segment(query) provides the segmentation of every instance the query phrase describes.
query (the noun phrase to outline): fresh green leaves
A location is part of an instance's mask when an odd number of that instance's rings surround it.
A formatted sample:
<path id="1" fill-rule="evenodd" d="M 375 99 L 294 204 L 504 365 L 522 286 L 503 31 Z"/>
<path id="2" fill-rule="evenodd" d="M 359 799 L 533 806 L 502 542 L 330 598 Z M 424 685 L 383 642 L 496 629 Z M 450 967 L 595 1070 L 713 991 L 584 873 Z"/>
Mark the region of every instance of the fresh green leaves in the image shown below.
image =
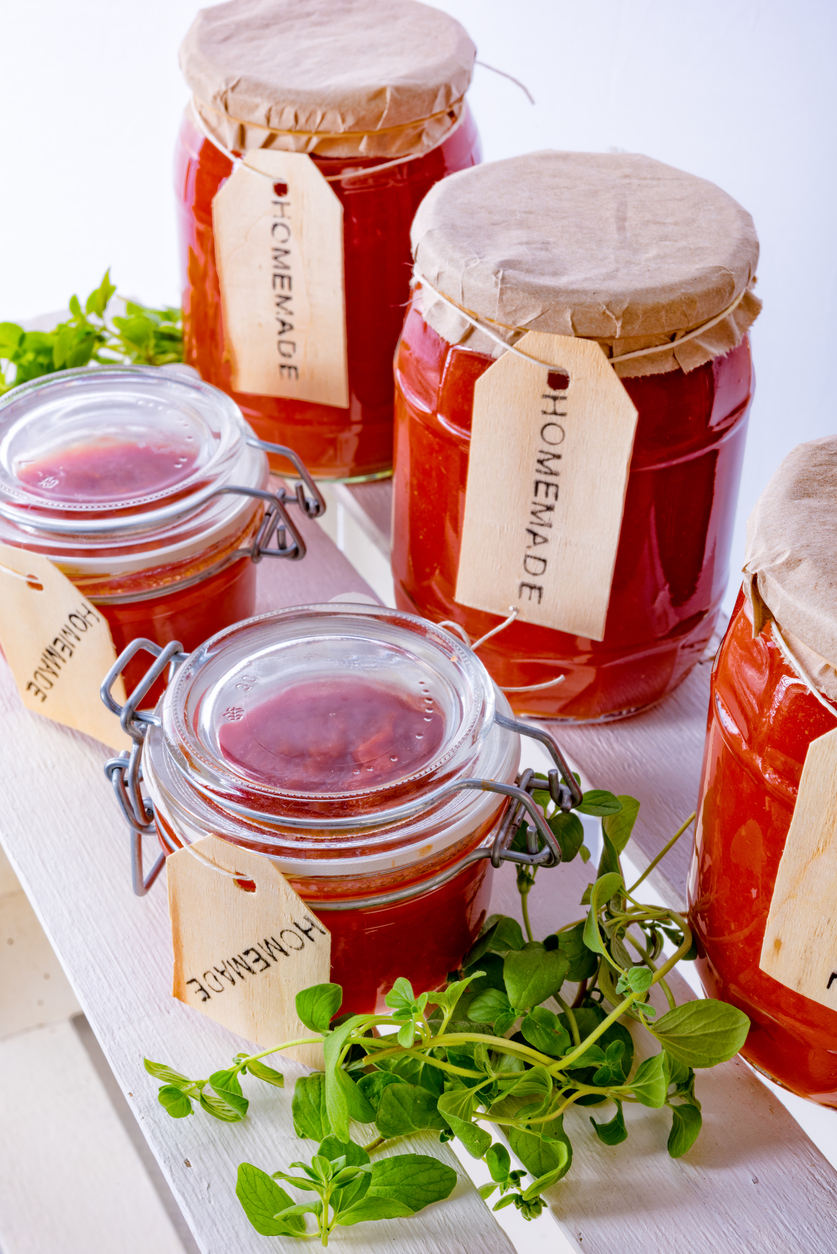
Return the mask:
<path id="1" fill-rule="evenodd" d="M 324 1033 L 328 1031 L 330 1022 L 339 1010 L 342 1000 L 342 986 L 332 983 L 326 983 L 303 990 L 295 996 L 295 1004 L 298 1017 L 305 1026 L 315 1032 Z"/>
<path id="2" fill-rule="evenodd" d="M 313 1215 L 322 1246 L 326 1246 L 335 1226 L 351 1226 L 360 1222 L 411 1216 L 427 1206 L 448 1196 L 456 1184 L 456 1171 L 430 1156 L 413 1154 L 396 1155 L 372 1163 L 366 1151 L 352 1141 L 326 1137 L 309 1163 L 295 1162 L 289 1165 L 297 1170 L 296 1174 L 279 1171 L 272 1176 L 249 1164 L 239 1166 L 236 1193 L 248 1219 L 261 1235 L 307 1236 L 305 1216 Z M 276 1179 L 283 1180 L 305 1195 L 313 1194 L 320 1200 L 295 1204 Z"/>
<path id="3" fill-rule="evenodd" d="M 492 1180 L 479 1191 L 499 1209 L 513 1204 L 528 1219 L 542 1212 L 544 1192 L 570 1170 L 573 1150 L 563 1124 L 564 1112 L 587 1104 L 616 1112 L 590 1120 L 598 1138 L 610 1147 L 627 1139 L 623 1103 L 672 1111 L 668 1149 L 673 1158 L 688 1152 L 701 1128 L 700 1104 L 695 1094 L 695 1070 L 730 1058 L 742 1045 L 749 1025 L 739 1010 L 710 1000 L 676 1006 L 665 976 L 693 944 L 686 919 L 664 907 L 644 906 L 625 887 L 619 860 L 639 811 L 635 799 L 598 790 L 586 793 L 580 810 L 601 816 L 605 846 L 597 881 L 584 893 L 587 915 L 541 941 L 532 939 L 526 904 L 535 876 L 530 866 L 519 880 L 526 936 L 516 919 L 492 916 L 448 985 L 439 991 L 417 992 L 407 978 L 398 978 L 384 999 L 388 1013 L 338 1017 L 343 990 L 331 983 L 300 992 L 296 1005 L 300 1020 L 323 1040 L 324 1070 L 297 1079 L 291 1106 L 296 1134 L 318 1144 L 317 1154 L 271 1176 L 249 1164 L 242 1164 L 236 1193 L 255 1228 L 266 1235 L 303 1236 L 314 1225 L 324 1245 L 335 1227 L 409 1215 L 451 1192 L 456 1176 L 447 1165 L 422 1155 L 398 1155 L 371 1162 L 368 1152 L 350 1140 L 351 1125 L 375 1125 L 367 1150 L 406 1135 L 458 1138 L 475 1158 L 485 1157 Z M 230 1067 L 195 1081 L 163 1063 L 145 1063 L 160 1084 L 159 1102 L 173 1118 L 187 1117 L 195 1103 L 219 1121 L 236 1122 L 248 1115 L 248 1101 L 240 1082 L 247 1074 L 275 1089 L 283 1085 L 282 1075 L 255 1055 L 238 1054 Z M 581 826 L 574 813 L 547 815 L 567 858 L 578 850 Z M 624 1024 L 629 1017 L 646 1028 L 664 1048 L 633 1068 L 634 1039 Z M 494 1122 L 524 1166 L 513 1169 L 509 1152 L 485 1127 Z M 0 343 L 16 342 L 17 330 L 0 324 Z M 674 1008 L 654 1020 L 663 997 L 651 998 L 656 989 Z M 537 788 L 535 798 L 549 808 L 550 793 Z M 294 1202 L 283 1185 L 291 1185 L 303 1199 Z M 519 831 L 514 838 L 524 850 L 528 837 Z"/>
<path id="4" fill-rule="evenodd" d="M 294 1206 L 292 1199 L 267 1173 L 248 1163 L 241 1163 L 238 1169 L 236 1194 L 251 1224 L 259 1234 L 266 1236 L 291 1235 L 302 1236 L 305 1232 L 305 1223 L 303 1218 L 295 1215 L 281 1221 L 276 1216 Z"/>
<path id="5" fill-rule="evenodd" d="M 386 1004 L 393 1009 L 392 1017 L 393 1021 L 401 1024 L 397 1036 L 399 1044 L 406 1048 L 411 1047 L 417 1035 L 422 1035 L 421 1025 L 426 1026 L 424 1012 L 430 994 L 422 993 L 417 999 L 410 983 L 404 977 L 397 979 L 385 999 Z"/>
<path id="6" fill-rule="evenodd" d="M 699 1109 L 696 1105 L 689 1103 L 672 1105 L 672 1125 L 667 1144 L 669 1155 L 674 1158 L 680 1157 L 688 1151 L 695 1141 L 701 1129 L 702 1123 L 702 1117 Z"/>
<path id="7" fill-rule="evenodd" d="M 749 1028 L 749 1019 L 738 1009 L 728 1004 L 711 999 L 689 1001 L 664 1014 L 649 1030 L 673 1058 L 691 1068 L 711 1067 L 728 1060 L 738 1053 L 745 1042 Z"/>
<path id="8" fill-rule="evenodd" d="M 87 297 L 83 307 L 76 296 L 69 298 L 70 318 L 50 331 L 27 331 L 13 322 L 0 323 L 0 394 L 14 387 L 61 370 L 82 367 L 90 363 L 105 364 L 129 363 L 159 366 L 183 360 L 181 311 L 174 308 L 150 308 L 131 302 L 126 303 L 126 316 L 113 318 L 109 323 L 106 317 L 108 305 L 116 290 L 107 271 L 97 288 Z"/>
<path id="9" fill-rule="evenodd" d="M 503 975 L 507 994 L 512 1007 L 520 1013 L 540 1004 L 559 990 L 566 976 L 569 966 L 568 958 L 558 949 L 547 950 L 542 942 L 528 942 L 523 949 L 510 952 L 505 959 Z"/>

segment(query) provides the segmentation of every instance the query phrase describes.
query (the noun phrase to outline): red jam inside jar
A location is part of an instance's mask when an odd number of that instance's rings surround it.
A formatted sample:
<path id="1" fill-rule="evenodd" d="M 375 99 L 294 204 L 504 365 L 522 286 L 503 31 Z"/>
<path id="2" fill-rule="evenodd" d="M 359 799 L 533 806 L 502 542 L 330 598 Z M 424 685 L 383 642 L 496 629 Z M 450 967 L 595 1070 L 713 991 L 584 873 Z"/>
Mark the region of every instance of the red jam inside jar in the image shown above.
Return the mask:
<path id="1" fill-rule="evenodd" d="M 787 987 L 760 969 L 760 956 L 776 878 L 795 805 L 802 769 L 810 743 L 837 726 L 837 705 L 832 715 L 799 680 L 772 639 L 772 624 L 754 638 L 751 618 L 741 596 L 714 666 L 689 896 L 691 923 L 700 947 L 698 966 L 706 992 L 741 1008 L 752 1020 L 743 1056 L 781 1086 L 824 1105 L 837 1107 L 837 1013 Z"/>
<path id="2" fill-rule="evenodd" d="M 174 163 L 182 262 L 185 360 L 206 380 L 231 395 L 255 431 L 262 439 L 293 446 L 315 477 L 340 480 L 362 480 L 389 475 L 392 465 L 392 359 L 409 297 L 411 259 L 409 233 L 416 209 L 432 185 L 447 175 L 480 162 L 479 138 L 467 106 L 447 138 L 420 157 L 407 159 L 376 174 L 374 167 L 387 164 L 387 157 L 312 157 L 326 178 L 364 168 L 369 175 L 329 183 L 343 206 L 343 216 L 349 408 L 342 409 L 316 403 L 233 392 L 230 359 L 226 349 L 212 219 L 211 202 L 232 171 L 231 162 L 185 117 L 181 129 Z M 275 468 L 288 470 L 278 461 Z"/>
<path id="3" fill-rule="evenodd" d="M 228 397 L 191 376 L 141 367 L 70 370 L 13 390 L 0 403 L 0 541 L 49 556 L 108 620 L 117 653 L 138 636 L 162 645 L 178 639 L 191 650 L 211 633 L 252 614 L 255 603 L 255 568 L 249 553 L 264 514 L 262 499 L 228 490 L 237 487 L 259 491 L 268 486 L 267 456 L 247 441 L 255 438 Z M 140 678 L 143 664 L 132 662 L 125 677 L 131 686 Z"/>
<path id="4" fill-rule="evenodd" d="M 753 385 L 749 344 L 746 337 L 737 348 L 687 373 L 675 371 L 621 380 L 639 413 L 604 639 L 599 642 L 517 621 L 480 647 L 480 655 L 498 686 L 510 689 L 541 684 L 563 673 L 560 685 L 508 696 L 519 714 L 586 722 L 621 717 L 659 701 L 682 680 L 701 655 L 713 631 L 727 583 L 729 546 Z M 493 358 L 449 343 L 424 320 L 417 296 L 409 309 L 396 357 L 396 406 L 393 569 L 398 606 L 438 621 L 454 619 L 476 640 L 498 624 L 496 616 L 459 605 L 454 598 L 463 523 L 475 381 L 491 366 Z"/>
<path id="5" fill-rule="evenodd" d="M 203 646 L 184 664 L 158 708 L 162 726 L 150 730 L 143 753 L 143 770 L 164 848 L 170 851 L 209 832 L 270 857 L 332 934 L 332 979 L 344 988 L 343 1012 L 373 1011 L 400 974 L 420 989 L 436 988 L 458 964 L 487 916 L 491 865 L 473 854 L 487 843 L 506 810 L 497 794 L 456 789 L 456 779 L 483 776 L 513 783 L 519 760 L 517 737 L 494 723 L 495 700 L 508 709 L 474 655 L 446 633 L 408 615 L 374 607 L 312 606 L 266 615 L 228 630 Z"/>

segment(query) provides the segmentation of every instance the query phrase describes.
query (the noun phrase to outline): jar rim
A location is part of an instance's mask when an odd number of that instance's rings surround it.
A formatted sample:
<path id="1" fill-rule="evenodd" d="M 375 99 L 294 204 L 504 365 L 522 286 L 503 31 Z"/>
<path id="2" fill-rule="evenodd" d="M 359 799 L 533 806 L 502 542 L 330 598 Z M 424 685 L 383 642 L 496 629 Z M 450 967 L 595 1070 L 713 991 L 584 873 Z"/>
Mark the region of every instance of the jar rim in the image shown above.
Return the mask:
<path id="1" fill-rule="evenodd" d="M 161 547 L 172 561 L 200 546 L 204 535 L 213 544 L 243 525 L 244 515 L 254 512 L 252 489 L 264 490 L 269 474 L 267 458 L 236 404 L 224 393 L 190 374 L 164 367 L 109 366 L 62 371 L 17 387 L 0 400 L 0 541 L 40 552 L 82 574 L 134 570 L 158 564 Z"/>
<path id="2" fill-rule="evenodd" d="M 497 810 L 504 802 L 494 794 L 464 792 L 457 782 L 478 776 L 510 782 L 517 775 L 518 737 L 494 722 L 496 704 L 507 705 L 477 657 L 453 635 L 421 618 L 385 607 L 341 603 L 296 607 L 257 617 L 219 633 L 188 658 L 162 698 L 143 750 L 143 769 L 156 803 L 167 813 L 178 811 L 185 826 L 276 849 L 281 861 L 297 868 L 309 857 L 333 875 L 364 847 L 390 867 L 406 856 L 410 861 L 461 838 L 469 815 Z M 321 677 L 320 692 L 339 695 L 341 677 L 364 668 L 371 687 L 392 688 L 391 657 L 398 656 L 398 694 L 410 694 L 419 675 L 444 711 L 443 735 L 423 759 L 358 786 L 303 790 L 247 774 L 248 764 L 224 756 L 223 728 L 244 723 L 228 702 L 243 678 L 252 681 L 252 692 L 236 698 L 250 704 L 251 729 L 266 727 L 265 698 L 286 697 L 300 679 Z"/>

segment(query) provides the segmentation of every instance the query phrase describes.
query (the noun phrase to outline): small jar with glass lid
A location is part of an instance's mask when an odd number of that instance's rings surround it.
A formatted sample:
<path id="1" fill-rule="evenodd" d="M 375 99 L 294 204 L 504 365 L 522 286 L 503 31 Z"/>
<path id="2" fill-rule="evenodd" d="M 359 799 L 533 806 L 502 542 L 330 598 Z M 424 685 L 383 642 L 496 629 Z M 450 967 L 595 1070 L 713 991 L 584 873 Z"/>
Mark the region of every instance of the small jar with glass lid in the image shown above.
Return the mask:
<path id="1" fill-rule="evenodd" d="M 332 935 L 332 979 L 344 988 L 343 1011 L 372 1012 L 398 976 L 407 976 L 418 990 L 438 987 L 461 961 L 487 916 L 492 868 L 505 858 L 549 866 L 560 862 L 560 849 L 531 794 L 533 772 L 519 777 L 519 734 L 530 731 L 510 717 L 509 706 L 474 653 L 448 632 L 412 615 L 366 605 L 301 606 L 256 618 L 217 634 L 189 656 L 164 649 L 122 710 L 105 689 L 106 701 L 134 736 L 134 749 L 109 763 L 109 771 L 135 839 L 135 891 L 145 893 L 164 863 L 164 854 L 145 878 L 141 861 L 142 836 L 154 836 L 168 854 L 211 833 L 272 860 L 313 913 L 321 916 Z M 548 734 L 536 732 L 557 763 L 549 785 L 558 804 L 568 809 L 582 799 L 577 784 Z M 173 662 L 179 668 L 153 714 L 136 710 L 143 694 Z M 535 837 L 530 851 L 509 848 L 522 821 L 529 818 Z M 118 660 L 107 682 L 112 683 L 131 651 Z"/>
<path id="2" fill-rule="evenodd" d="M 315 516 L 325 505 L 295 453 L 284 449 L 303 478 L 297 495 L 270 491 L 267 453 L 228 396 L 188 372 L 139 366 L 68 370 L 11 390 L 0 402 L 0 542 L 47 556 L 106 617 L 118 653 L 137 636 L 164 645 L 175 639 L 192 649 L 214 632 L 254 613 L 256 592 L 256 562 L 264 555 L 302 557 L 306 547 L 289 511 L 290 503 Z M 142 672 L 135 669 L 125 676 L 130 685 Z"/>

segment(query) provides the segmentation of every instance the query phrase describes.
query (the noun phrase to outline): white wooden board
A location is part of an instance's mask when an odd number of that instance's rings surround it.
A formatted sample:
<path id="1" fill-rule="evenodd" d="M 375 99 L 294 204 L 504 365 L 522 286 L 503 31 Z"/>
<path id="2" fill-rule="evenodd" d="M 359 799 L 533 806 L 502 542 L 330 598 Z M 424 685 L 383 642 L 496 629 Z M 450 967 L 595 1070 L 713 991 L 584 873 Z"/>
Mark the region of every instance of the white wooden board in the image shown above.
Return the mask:
<path id="1" fill-rule="evenodd" d="M 142 1052 L 201 1076 L 238 1051 L 240 1040 L 169 998 L 170 946 L 163 885 L 141 901 L 130 893 L 126 833 L 100 769 L 107 752 L 98 744 L 23 711 L 4 668 L 0 670 L 0 766 L 3 794 L 0 828 L 6 848 L 73 983 L 83 1006 L 204 1252 L 255 1254 L 269 1247 L 248 1226 L 233 1195 L 235 1165 L 244 1158 L 273 1171 L 298 1153 L 289 1118 L 290 1085 L 297 1068 L 286 1064 L 289 1091 L 277 1094 L 251 1082 L 252 1116 L 244 1125 L 222 1127 L 196 1115 L 179 1123 L 163 1117 L 141 1064 Z M 696 1150 L 675 1164 L 667 1158 L 665 1118 L 654 1112 L 639 1111 L 631 1145 L 607 1149 L 596 1140 L 583 1113 L 572 1117 L 577 1160 L 572 1175 L 554 1191 L 551 1210 L 579 1249 L 596 1254 L 662 1254 L 677 1246 L 694 1254 L 767 1254 L 803 1250 L 808 1254 L 833 1254 L 836 1175 L 783 1109 L 741 1065 L 730 1064 L 702 1078 L 707 1127 Z M 645 828 L 661 845 L 690 801 L 697 777 L 693 745 L 702 740 L 699 686 L 642 717 L 650 723 L 637 749 L 632 747 L 640 718 L 615 727 L 575 729 L 563 738 L 590 778 L 619 790 L 618 770 L 655 781 L 646 798 Z M 372 1253 L 396 1243 L 408 1253 L 447 1254 L 506 1251 L 512 1248 L 462 1172 L 454 1199 L 410 1221 L 350 1229 L 340 1236 L 341 1248 Z M 311 556 L 302 563 L 264 563 L 259 610 L 368 589 L 319 528 L 306 526 Z M 531 901 L 537 932 L 576 916 L 579 884 L 571 867 L 538 885 Z M 504 871 L 498 877 L 494 908 L 517 912 L 513 878 Z M 446 1146 L 433 1150 L 456 1167 Z M 276 1238 L 275 1250 L 299 1248 Z"/>
<path id="2" fill-rule="evenodd" d="M 24 1032 L 0 1042 L 0 1126 L 3 1130 L 3 1169 L 0 1173 L 0 1246 L 5 1254 L 152 1254 L 184 1254 L 183 1247 L 124 1129 L 114 1114 L 110 1101 L 77 1033 L 68 1021 Z"/>
<path id="3" fill-rule="evenodd" d="M 80 1002 L 205 1254 L 264 1254 L 264 1250 L 299 1251 L 298 1241 L 275 1239 L 269 1244 L 250 1227 L 234 1195 L 236 1164 L 246 1160 L 273 1172 L 299 1156 L 300 1145 L 291 1128 L 290 1099 L 298 1065 L 280 1063 L 289 1084 L 284 1093 L 250 1081 L 251 1116 L 243 1125 L 223 1126 L 199 1113 L 179 1122 L 169 1119 L 156 1102 L 156 1085 L 142 1068 L 143 1053 L 200 1077 L 223 1065 L 243 1046 L 240 1039 L 171 998 L 171 945 L 164 884 L 160 882 L 144 900 L 133 897 L 130 886 L 127 832 L 101 767 L 109 753 L 102 745 L 23 710 L 4 662 L 0 664 L 0 776 L 2 791 L 0 830 L 7 854 L 72 982 Z M 509 1254 L 514 1249 L 446 1145 L 431 1150 L 460 1172 L 453 1197 L 407 1221 L 387 1221 L 340 1233 L 340 1248 L 372 1254 L 397 1244 L 407 1254 Z M 260 575 L 258 611 L 328 598 L 352 590 L 368 596 L 371 591 L 315 524 L 304 525 L 310 555 L 302 562 L 264 561 Z M 393 1152 L 415 1148 L 427 1153 L 428 1145 L 403 1142 Z M 142 1249 L 157 1249 L 152 1233 Z"/>

